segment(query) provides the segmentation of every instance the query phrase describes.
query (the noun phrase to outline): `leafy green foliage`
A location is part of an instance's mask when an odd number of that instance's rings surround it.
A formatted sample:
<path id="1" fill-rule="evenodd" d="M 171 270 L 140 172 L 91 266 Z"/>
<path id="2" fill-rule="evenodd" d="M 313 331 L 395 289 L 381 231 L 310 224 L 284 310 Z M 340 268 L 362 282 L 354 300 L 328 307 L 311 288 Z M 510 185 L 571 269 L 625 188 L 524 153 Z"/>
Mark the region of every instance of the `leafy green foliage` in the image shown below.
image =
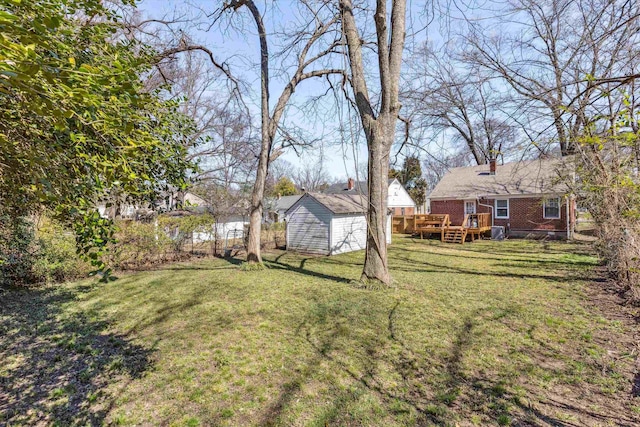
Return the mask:
<path id="1" fill-rule="evenodd" d="M 106 268 L 100 259 L 112 233 L 110 224 L 101 220 L 94 212 L 96 202 L 117 194 L 129 200 L 153 200 L 157 192 L 170 185 L 183 189 L 190 164 L 185 160 L 187 135 L 192 131 L 192 123 L 177 111 L 177 102 L 164 100 L 161 92 L 147 91 L 141 78 L 154 62 L 155 52 L 147 46 L 126 39 L 118 34 L 118 17 L 98 0 L 0 0 L 0 166 L 0 206 L 7 211 L 18 208 L 21 215 L 33 212 L 43 206 L 49 208 L 55 217 L 72 222 L 77 233 L 79 250 L 100 270 Z M 133 4 L 132 0 L 122 0 L 122 4 Z"/>
<path id="2" fill-rule="evenodd" d="M 79 257 L 77 253 L 76 241 L 72 232 L 61 224 L 46 218 L 41 218 L 36 229 L 36 240 L 38 247 L 38 255 L 33 267 L 34 274 L 37 281 L 50 283 L 55 282 L 60 282 L 86 275 L 90 270 L 90 265 Z"/>
<path id="3" fill-rule="evenodd" d="M 29 283 L 34 281 L 33 265 L 36 259 L 35 252 L 35 238 L 33 225 L 31 221 L 24 217 L 12 217 L 6 214 L 0 214 L 0 285 L 12 285 L 16 284 Z"/>
<path id="4" fill-rule="evenodd" d="M 405 157 L 402 169 L 398 170 L 394 169 L 390 169 L 389 174 L 389 178 L 397 178 L 402 183 L 418 206 L 420 206 L 424 204 L 426 200 L 427 181 L 422 177 L 422 171 L 419 158 L 415 156 Z"/>
<path id="5" fill-rule="evenodd" d="M 0 220 L 0 285 L 20 285 L 37 283 L 58 282 L 79 277 L 89 272 L 89 264 L 81 260 L 76 253 L 75 239 L 72 232 L 61 224 L 41 216 L 36 222 L 33 218 L 4 216 Z"/>
<path id="6" fill-rule="evenodd" d="M 212 232 L 215 222 L 215 218 L 209 214 L 200 214 L 196 215 L 174 216 L 163 215 L 158 218 L 158 225 L 166 233 L 172 237 L 175 252 L 182 250 L 182 247 L 194 232 Z"/>
<path id="7" fill-rule="evenodd" d="M 287 177 L 281 177 L 277 182 L 274 187 L 273 192 L 273 196 L 288 196 L 297 194 L 298 192 L 292 180 Z"/>

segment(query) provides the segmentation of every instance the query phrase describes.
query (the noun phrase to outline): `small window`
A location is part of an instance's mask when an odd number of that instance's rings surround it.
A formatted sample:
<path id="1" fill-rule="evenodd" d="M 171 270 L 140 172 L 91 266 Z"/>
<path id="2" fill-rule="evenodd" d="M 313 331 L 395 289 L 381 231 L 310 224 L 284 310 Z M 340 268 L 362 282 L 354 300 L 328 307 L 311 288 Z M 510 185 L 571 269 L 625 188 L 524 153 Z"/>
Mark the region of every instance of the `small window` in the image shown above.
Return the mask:
<path id="1" fill-rule="evenodd" d="M 498 218 L 509 218 L 509 200 L 507 199 L 496 199 L 495 202 L 495 217 Z"/>
<path id="2" fill-rule="evenodd" d="M 547 219 L 560 219 L 560 198 L 551 198 L 544 200 L 543 204 L 544 218 Z"/>
<path id="3" fill-rule="evenodd" d="M 401 216 L 405 216 L 405 208 L 401 208 Z"/>

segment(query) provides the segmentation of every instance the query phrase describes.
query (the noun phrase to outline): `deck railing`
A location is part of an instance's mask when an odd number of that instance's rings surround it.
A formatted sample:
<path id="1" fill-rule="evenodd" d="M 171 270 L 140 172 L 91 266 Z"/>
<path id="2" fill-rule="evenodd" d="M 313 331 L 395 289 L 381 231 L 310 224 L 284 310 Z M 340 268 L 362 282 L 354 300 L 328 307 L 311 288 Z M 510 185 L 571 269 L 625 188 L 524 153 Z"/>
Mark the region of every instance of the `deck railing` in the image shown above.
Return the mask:
<path id="1" fill-rule="evenodd" d="M 475 214 L 468 214 L 465 224 L 466 228 L 484 228 L 491 227 L 491 213 L 477 213 Z"/>
<path id="2" fill-rule="evenodd" d="M 447 226 L 450 226 L 449 215 L 445 214 L 415 214 L 417 215 L 405 216 L 393 216 L 392 221 L 392 233 L 403 234 L 413 234 L 422 226 L 427 223 L 437 221 L 442 221 L 446 218 Z M 462 224 L 454 224 L 459 226 L 462 225 L 466 228 L 491 229 L 491 213 L 478 213 L 476 214 L 466 214 Z"/>
<path id="3" fill-rule="evenodd" d="M 438 224 L 442 223 L 446 226 L 450 225 L 449 214 L 415 214 L 417 215 L 405 216 L 393 216 L 392 221 L 392 232 L 400 234 L 412 234 L 425 225 L 430 224 L 438 223 Z"/>

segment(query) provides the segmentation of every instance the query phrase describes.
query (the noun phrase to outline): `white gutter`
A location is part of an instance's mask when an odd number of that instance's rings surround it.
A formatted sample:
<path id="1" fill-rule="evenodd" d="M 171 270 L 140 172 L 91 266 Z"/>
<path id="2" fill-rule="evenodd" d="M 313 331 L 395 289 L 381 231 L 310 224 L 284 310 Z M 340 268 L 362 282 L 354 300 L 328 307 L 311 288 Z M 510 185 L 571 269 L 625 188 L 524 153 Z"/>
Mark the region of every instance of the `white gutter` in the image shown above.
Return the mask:
<path id="1" fill-rule="evenodd" d="M 566 226 L 567 240 L 570 240 L 571 236 L 570 223 L 569 201 L 569 197 L 567 195 L 566 200 Z"/>
<path id="2" fill-rule="evenodd" d="M 494 210 L 494 206 L 486 204 L 480 203 L 480 199 L 478 198 L 476 198 L 476 200 L 479 206 L 489 207 L 491 210 L 491 225 L 493 228 L 494 224 L 494 213 L 493 215 Z"/>

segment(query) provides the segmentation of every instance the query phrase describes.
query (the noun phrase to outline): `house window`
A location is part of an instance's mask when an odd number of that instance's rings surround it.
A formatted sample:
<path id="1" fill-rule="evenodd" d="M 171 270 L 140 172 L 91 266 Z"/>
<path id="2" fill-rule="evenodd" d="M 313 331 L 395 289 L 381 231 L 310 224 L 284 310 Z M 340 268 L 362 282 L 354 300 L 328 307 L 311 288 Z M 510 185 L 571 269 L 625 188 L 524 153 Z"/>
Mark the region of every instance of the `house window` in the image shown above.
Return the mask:
<path id="1" fill-rule="evenodd" d="M 495 202 L 495 218 L 509 218 L 509 200 L 507 199 L 496 199 Z"/>
<path id="2" fill-rule="evenodd" d="M 401 216 L 405 216 L 405 208 L 401 208 Z"/>
<path id="3" fill-rule="evenodd" d="M 560 197 L 557 198 L 552 198 L 544 200 L 543 207 L 544 219 L 560 219 Z"/>
<path id="4" fill-rule="evenodd" d="M 475 201 L 465 201 L 465 214 L 475 214 L 476 212 L 476 206 Z"/>

